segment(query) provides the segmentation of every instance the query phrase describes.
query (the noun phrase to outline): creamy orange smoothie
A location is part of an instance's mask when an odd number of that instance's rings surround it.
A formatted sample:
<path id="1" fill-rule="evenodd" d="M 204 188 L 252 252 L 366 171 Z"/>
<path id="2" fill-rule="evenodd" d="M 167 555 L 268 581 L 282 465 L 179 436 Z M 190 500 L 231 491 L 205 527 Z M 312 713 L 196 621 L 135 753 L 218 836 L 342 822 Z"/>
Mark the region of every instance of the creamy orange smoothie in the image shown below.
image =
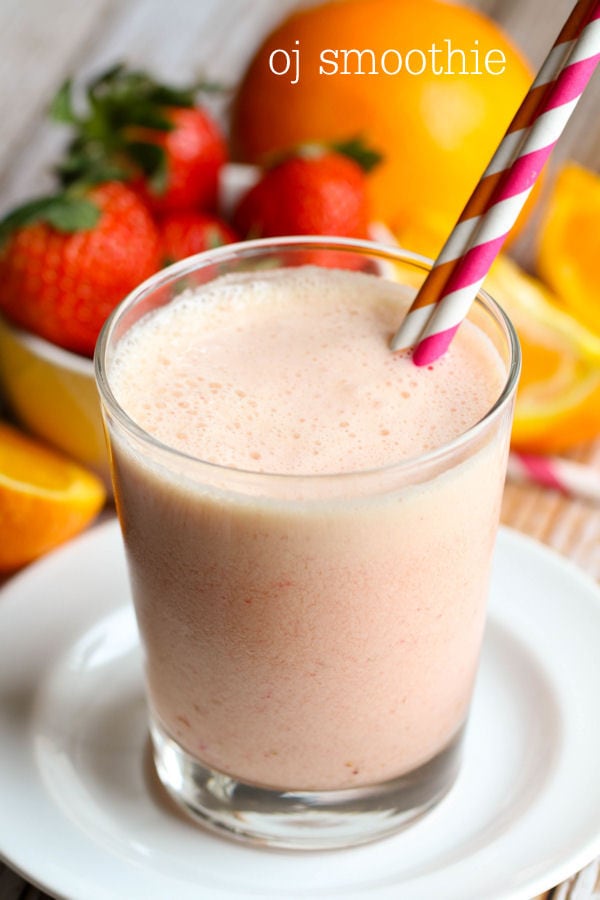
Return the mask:
<path id="1" fill-rule="evenodd" d="M 488 335 L 470 322 L 462 324 L 448 352 L 430 368 L 417 369 L 406 354 L 391 354 L 389 344 L 412 294 L 405 286 L 369 274 L 307 266 L 224 275 L 138 320 L 118 343 L 108 373 L 114 396 L 130 418 L 155 439 L 154 453 L 142 452 L 134 441 L 111 435 L 116 491 L 146 662 L 151 712 L 162 729 L 201 764 L 252 784 L 279 789 L 331 790 L 385 782 L 427 763 L 459 737 L 470 701 L 484 623 L 485 603 L 507 451 L 507 429 L 490 431 L 464 449 L 454 448 L 451 464 L 435 450 L 454 441 L 484 418 L 501 394 L 507 379 L 506 366 Z M 434 452 L 431 464 L 412 469 L 407 460 Z M 161 443 L 180 452 L 165 456 Z"/>

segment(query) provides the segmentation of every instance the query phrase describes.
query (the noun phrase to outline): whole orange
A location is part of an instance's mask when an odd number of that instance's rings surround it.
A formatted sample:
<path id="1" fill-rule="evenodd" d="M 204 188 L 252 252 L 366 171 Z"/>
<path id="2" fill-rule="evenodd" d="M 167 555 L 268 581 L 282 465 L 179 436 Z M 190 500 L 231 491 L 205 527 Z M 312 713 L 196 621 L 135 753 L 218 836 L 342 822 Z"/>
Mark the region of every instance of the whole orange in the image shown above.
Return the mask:
<path id="1" fill-rule="evenodd" d="M 255 55 L 243 79 L 233 104 L 232 141 L 238 158 L 261 164 L 272 154 L 305 141 L 342 139 L 361 134 L 367 143 L 384 153 L 385 160 L 370 177 L 373 215 L 399 230 L 416 220 L 436 231 L 448 230 L 455 221 L 532 81 L 528 65 L 495 22 L 467 7 L 438 0 L 332 0 L 294 13 L 269 35 Z M 289 53 L 289 73 L 274 74 L 285 69 L 287 59 L 281 51 Z M 294 84 L 296 59 L 300 62 L 298 83 Z M 500 74 L 500 53 L 505 55 L 504 73 Z M 321 61 L 323 51 L 339 51 L 336 61 L 331 52 Z M 337 62 L 337 74 L 323 74 L 319 70 L 332 71 Z M 488 67 L 497 74 L 486 71 L 486 55 L 491 52 Z M 343 50 L 366 51 L 349 53 L 344 64 Z"/>

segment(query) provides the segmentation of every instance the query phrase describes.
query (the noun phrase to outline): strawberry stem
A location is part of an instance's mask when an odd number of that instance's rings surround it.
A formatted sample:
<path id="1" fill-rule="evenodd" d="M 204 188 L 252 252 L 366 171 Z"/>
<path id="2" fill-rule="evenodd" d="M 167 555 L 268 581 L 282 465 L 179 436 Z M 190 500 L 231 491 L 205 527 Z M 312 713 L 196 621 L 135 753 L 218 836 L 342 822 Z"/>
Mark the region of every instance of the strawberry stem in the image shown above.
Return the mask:
<path id="1" fill-rule="evenodd" d="M 0 223 L 0 244 L 4 243 L 16 230 L 38 222 L 44 222 L 61 232 L 72 233 L 93 229 L 99 219 L 102 211 L 89 199 L 65 193 L 55 195 L 38 198 L 28 202 L 9 213 Z"/>
<path id="2" fill-rule="evenodd" d="M 346 140 L 332 143 L 331 146 L 335 151 L 344 155 L 355 161 L 365 172 L 369 173 L 378 165 L 383 161 L 384 157 L 382 153 L 367 144 L 362 135 L 357 135 Z"/>
<path id="3" fill-rule="evenodd" d="M 358 135 L 347 139 L 338 141 L 308 141 L 298 144 L 287 150 L 273 152 L 265 162 L 265 168 L 271 168 L 290 158 L 301 157 L 308 159 L 314 159 L 327 153 L 333 151 L 349 158 L 359 165 L 362 170 L 367 174 L 383 161 L 384 157 L 379 151 L 367 144 L 362 136 Z"/>
<path id="4" fill-rule="evenodd" d="M 56 170 L 63 185 L 67 186 L 82 181 L 89 184 L 109 180 L 128 180 L 136 171 L 144 174 L 158 194 L 166 189 L 166 152 L 149 138 L 145 140 L 139 132 L 145 130 L 164 132 L 172 130 L 174 126 L 168 115 L 168 108 L 195 107 L 197 93 L 202 90 L 217 90 L 216 85 L 200 81 L 184 87 L 177 87 L 159 82 L 143 71 L 129 69 L 123 64 L 119 63 L 96 77 L 87 85 L 85 109 L 80 115 L 75 108 L 73 84 L 70 80 L 65 82 L 55 97 L 51 107 L 52 118 L 75 128 L 75 134 L 67 148 L 66 156 Z"/>

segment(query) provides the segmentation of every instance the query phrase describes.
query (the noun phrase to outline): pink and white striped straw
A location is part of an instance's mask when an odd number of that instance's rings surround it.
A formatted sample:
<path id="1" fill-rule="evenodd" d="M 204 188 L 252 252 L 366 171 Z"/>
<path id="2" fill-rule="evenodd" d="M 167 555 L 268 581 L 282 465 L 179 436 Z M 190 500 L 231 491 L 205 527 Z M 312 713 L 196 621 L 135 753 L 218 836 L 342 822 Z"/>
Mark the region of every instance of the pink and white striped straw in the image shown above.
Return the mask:
<path id="1" fill-rule="evenodd" d="M 527 454 L 512 451 L 509 457 L 508 470 L 508 477 L 517 482 L 533 483 L 543 487 L 556 490 L 575 499 L 580 499 L 596 504 L 600 503 L 600 470 L 589 465 L 558 457 Z"/>
<path id="2" fill-rule="evenodd" d="M 464 318 L 526 200 L 546 161 L 570 117 L 600 58 L 600 0 L 579 0 L 571 14 L 466 206 L 392 341 L 392 351 L 414 347 L 412 357 L 415 364 L 421 366 L 433 362 L 445 352 Z"/>

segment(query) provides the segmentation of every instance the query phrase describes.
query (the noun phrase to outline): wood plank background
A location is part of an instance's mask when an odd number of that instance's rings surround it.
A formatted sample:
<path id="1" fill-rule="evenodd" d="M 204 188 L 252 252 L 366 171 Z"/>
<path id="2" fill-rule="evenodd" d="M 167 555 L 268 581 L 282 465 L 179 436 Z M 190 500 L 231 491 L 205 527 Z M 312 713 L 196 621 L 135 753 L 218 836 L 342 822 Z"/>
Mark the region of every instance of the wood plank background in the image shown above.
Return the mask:
<path id="1" fill-rule="evenodd" d="M 233 87 L 239 78 L 262 35 L 290 10 L 319 0 L 154 0 L 0 0 L 0 215 L 16 203 L 49 187 L 51 162 L 64 142 L 64 132 L 44 120 L 45 111 L 58 86 L 72 72 L 82 77 L 121 59 L 146 68 L 170 80 L 186 82 L 201 74 Z M 600 578 L 600 516 L 597 509 L 537 488 L 508 485 L 503 508 L 504 522 L 541 540 L 573 559 L 596 578 Z M 468 4 L 482 9 L 500 23 L 537 68 L 572 6 L 571 0 L 482 0 Z M 566 157 L 600 170 L 600 76 L 596 76 L 553 156 L 553 169 Z M 40 900 L 45 897 L 0 863 L 0 900 Z M 525 264 L 531 258 L 535 219 L 515 250 Z M 600 443 L 580 449 L 574 456 L 600 466 Z M 593 895 L 580 879 L 577 896 L 583 900 Z M 214 109 L 225 120 L 227 110 L 221 105 Z M 565 885 L 560 894 L 561 900 L 571 895 Z M 1 809 L 0 815 L 11 815 L 9 810 Z"/>

